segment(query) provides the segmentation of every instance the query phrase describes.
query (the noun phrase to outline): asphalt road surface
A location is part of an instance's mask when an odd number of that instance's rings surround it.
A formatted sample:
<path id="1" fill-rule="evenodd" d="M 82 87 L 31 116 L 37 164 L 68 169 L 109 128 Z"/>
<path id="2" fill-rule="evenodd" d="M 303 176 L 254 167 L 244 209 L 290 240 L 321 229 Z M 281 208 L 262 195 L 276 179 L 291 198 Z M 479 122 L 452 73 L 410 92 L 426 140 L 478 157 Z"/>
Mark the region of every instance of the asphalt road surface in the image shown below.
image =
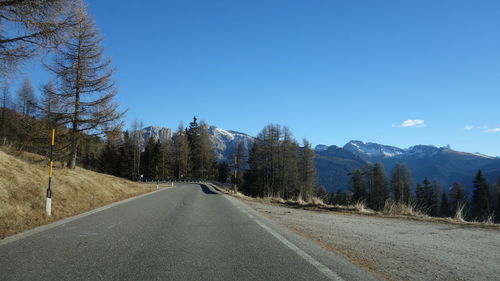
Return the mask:
<path id="1" fill-rule="evenodd" d="M 173 188 L 165 189 L 97 211 L 10 237 L 0 241 L 0 280 L 377 280 L 372 275 L 355 266 L 342 257 L 296 234 L 260 215 L 236 199 L 216 192 L 206 185 L 178 184 Z"/>

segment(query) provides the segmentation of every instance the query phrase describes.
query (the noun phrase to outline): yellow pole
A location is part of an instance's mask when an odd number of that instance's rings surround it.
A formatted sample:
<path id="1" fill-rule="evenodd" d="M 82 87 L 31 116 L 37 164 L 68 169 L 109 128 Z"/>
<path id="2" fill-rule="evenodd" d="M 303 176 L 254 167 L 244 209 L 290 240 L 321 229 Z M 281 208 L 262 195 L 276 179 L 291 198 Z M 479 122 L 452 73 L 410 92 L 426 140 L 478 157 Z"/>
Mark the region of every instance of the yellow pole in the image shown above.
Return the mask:
<path id="1" fill-rule="evenodd" d="M 55 129 L 52 129 L 51 140 L 50 158 L 49 169 L 49 179 L 47 191 L 46 200 L 46 211 L 48 216 L 51 216 L 51 198 L 52 196 L 51 183 L 53 172 L 53 149 L 55 142 Z"/>

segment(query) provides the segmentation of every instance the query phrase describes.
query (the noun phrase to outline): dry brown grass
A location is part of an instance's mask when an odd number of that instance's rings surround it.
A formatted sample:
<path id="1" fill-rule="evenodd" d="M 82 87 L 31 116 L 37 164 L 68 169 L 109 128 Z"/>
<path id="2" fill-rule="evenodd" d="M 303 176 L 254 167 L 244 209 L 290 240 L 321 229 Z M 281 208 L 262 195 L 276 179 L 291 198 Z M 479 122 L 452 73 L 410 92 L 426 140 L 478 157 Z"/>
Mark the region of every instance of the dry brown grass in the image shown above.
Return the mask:
<path id="1" fill-rule="evenodd" d="M 408 216 L 412 217 L 429 218 L 429 216 L 422 212 L 418 210 L 415 204 L 404 204 L 390 200 L 387 200 L 382 211 L 383 214 L 391 216 Z"/>
<path id="2" fill-rule="evenodd" d="M 287 200 L 277 197 L 272 197 L 256 198 L 247 196 L 241 193 L 235 193 L 211 184 L 219 191 L 241 199 L 282 206 L 292 208 L 297 208 L 314 211 L 327 212 L 335 212 L 346 213 L 356 215 L 361 215 L 376 216 L 388 218 L 405 219 L 437 223 L 444 223 L 458 225 L 496 229 L 500 229 L 500 224 L 493 223 L 492 216 L 483 222 L 471 222 L 463 220 L 463 208 L 460 208 L 455 217 L 449 218 L 431 217 L 419 211 L 415 205 L 409 205 L 396 203 L 390 200 L 387 201 L 383 210 L 378 212 L 371 209 L 367 208 L 364 202 L 360 202 L 350 205 L 332 205 L 326 204 L 319 198 L 312 198 L 310 202 L 306 202 L 300 198 L 296 200 Z"/>
<path id="3" fill-rule="evenodd" d="M 156 186 L 145 186 L 124 179 L 98 173 L 79 168 L 72 170 L 67 169 L 56 163 L 53 174 L 52 185 L 53 194 L 52 199 L 52 216 L 48 217 L 45 213 L 45 199 L 48 180 L 48 161 L 43 156 L 19 152 L 15 157 L 0 150 L 0 238 L 57 220 L 84 212 L 113 202 L 118 201 L 156 189 Z"/>

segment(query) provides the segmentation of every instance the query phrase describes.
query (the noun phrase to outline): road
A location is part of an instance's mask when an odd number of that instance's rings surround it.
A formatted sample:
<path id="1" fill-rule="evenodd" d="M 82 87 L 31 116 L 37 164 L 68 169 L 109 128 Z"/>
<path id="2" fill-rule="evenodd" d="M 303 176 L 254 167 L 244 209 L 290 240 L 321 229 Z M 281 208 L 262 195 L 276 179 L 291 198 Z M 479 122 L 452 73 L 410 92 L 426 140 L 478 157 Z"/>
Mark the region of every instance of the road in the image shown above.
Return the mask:
<path id="1" fill-rule="evenodd" d="M 165 189 L 74 219 L 8 238 L 0 241 L 0 280 L 376 280 L 373 276 L 350 263 L 344 258 L 291 231 L 274 223 L 234 198 L 219 193 L 205 185 L 187 184 L 178 184 L 173 188 Z"/>

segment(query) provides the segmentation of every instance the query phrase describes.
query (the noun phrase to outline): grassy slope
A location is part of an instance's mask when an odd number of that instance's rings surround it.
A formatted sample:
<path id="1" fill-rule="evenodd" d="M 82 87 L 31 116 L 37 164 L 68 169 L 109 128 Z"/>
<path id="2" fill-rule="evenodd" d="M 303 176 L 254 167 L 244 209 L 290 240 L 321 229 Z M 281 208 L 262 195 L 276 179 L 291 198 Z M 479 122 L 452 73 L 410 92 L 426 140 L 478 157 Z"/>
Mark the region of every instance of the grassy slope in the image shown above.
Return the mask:
<path id="1" fill-rule="evenodd" d="M 41 156 L 25 153 L 15 157 L 0 150 L 0 238 L 56 220 L 81 213 L 107 204 L 150 191 L 153 189 L 121 178 L 94 172 L 79 168 L 72 170 L 56 165 L 53 173 L 52 188 L 53 192 L 52 201 L 52 217 L 45 216 L 45 196 L 48 180 L 48 161 Z"/>

